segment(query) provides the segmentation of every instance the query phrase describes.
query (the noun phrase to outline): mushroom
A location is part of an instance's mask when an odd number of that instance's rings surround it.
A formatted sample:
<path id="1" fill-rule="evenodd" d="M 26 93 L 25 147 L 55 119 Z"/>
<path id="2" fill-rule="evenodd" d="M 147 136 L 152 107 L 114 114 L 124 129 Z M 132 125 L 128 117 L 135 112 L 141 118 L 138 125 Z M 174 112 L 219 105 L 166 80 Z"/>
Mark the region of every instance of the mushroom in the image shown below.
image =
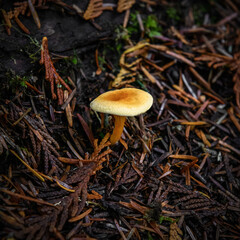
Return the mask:
<path id="1" fill-rule="evenodd" d="M 108 91 L 102 94 L 95 99 L 90 103 L 90 107 L 95 111 L 103 113 L 112 114 L 115 120 L 115 126 L 112 134 L 110 138 L 110 141 L 112 145 L 116 143 L 120 138 L 123 131 L 125 121 L 127 116 L 135 116 L 141 114 L 145 112 L 152 106 L 153 100 L 152 96 L 148 93 L 142 90 L 134 88 L 122 88 L 124 89 Z"/>

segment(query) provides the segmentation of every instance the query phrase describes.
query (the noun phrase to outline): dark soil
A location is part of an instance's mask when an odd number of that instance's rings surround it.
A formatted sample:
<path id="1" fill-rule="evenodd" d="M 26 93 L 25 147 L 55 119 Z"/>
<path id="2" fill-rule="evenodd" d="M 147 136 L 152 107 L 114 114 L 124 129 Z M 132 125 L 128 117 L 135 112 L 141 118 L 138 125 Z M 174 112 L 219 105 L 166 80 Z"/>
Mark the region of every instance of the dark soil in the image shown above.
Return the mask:
<path id="1" fill-rule="evenodd" d="M 10 36 L 7 35 L 4 26 L 1 26 L 0 45 L 1 57 L 0 74 L 3 78 L 7 71 L 13 71 L 18 75 L 25 75 L 30 73 L 33 67 L 32 60 L 28 55 L 35 53 L 39 48 L 42 39 L 45 35 L 49 41 L 49 50 L 54 53 L 66 56 L 71 56 L 75 54 L 80 54 L 88 52 L 92 49 L 95 49 L 103 40 L 112 36 L 117 26 L 122 23 L 124 14 L 117 14 L 113 11 L 105 11 L 101 16 L 94 20 L 94 24 L 90 21 L 86 21 L 75 13 L 71 11 L 61 8 L 55 4 L 47 4 L 47 9 L 40 9 L 38 13 L 42 28 L 38 29 L 31 16 L 27 17 L 21 16 L 22 23 L 29 29 L 31 33 L 30 35 L 24 34 L 14 21 Z M 86 9 L 88 1 L 68 1 L 68 5 L 77 4 L 82 9 Z M 4 1 L 2 8 L 7 10 L 12 6 L 14 1 Z M 94 27 L 95 23 L 99 28 Z"/>

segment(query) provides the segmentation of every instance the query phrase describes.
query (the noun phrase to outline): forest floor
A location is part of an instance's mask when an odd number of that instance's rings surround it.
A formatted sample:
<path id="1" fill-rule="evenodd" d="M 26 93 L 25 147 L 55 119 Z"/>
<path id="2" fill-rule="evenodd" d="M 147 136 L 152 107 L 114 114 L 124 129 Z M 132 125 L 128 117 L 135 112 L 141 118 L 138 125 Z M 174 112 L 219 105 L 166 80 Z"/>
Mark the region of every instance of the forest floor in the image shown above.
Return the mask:
<path id="1" fill-rule="evenodd" d="M 0 79 L 1 83 L 0 98 L 0 152 L 1 158 L 0 181 L 0 239 L 93 239 L 193 239 L 240 239 L 240 28 L 240 0 L 175 1 L 155 0 L 124 1 L 130 5 L 119 6 L 120 1 L 85 0 L 81 1 L 47 0 L 43 1 L 6 1 L 0 1 L 2 24 L 0 28 Z M 90 102 L 102 93 L 111 90 L 130 87 L 141 89 L 151 94 L 153 98 L 153 106 L 145 113 L 135 117 L 128 117 L 120 141 L 113 145 L 108 141 L 114 127 L 113 116 L 94 112 L 90 107 Z M 91 12 L 91 3 L 95 4 Z"/>

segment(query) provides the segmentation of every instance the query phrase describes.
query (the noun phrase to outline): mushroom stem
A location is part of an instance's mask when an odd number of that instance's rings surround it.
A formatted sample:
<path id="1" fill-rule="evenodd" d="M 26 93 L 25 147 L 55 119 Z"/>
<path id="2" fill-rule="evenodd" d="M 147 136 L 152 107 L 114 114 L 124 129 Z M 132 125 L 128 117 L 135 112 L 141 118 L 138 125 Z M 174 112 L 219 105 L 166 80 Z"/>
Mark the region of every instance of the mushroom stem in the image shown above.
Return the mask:
<path id="1" fill-rule="evenodd" d="M 118 140 L 119 140 L 121 136 L 123 131 L 124 125 L 126 118 L 125 116 L 120 116 L 114 115 L 115 121 L 115 126 L 112 134 L 110 138 L 110 141 L 113 146 Z"/>

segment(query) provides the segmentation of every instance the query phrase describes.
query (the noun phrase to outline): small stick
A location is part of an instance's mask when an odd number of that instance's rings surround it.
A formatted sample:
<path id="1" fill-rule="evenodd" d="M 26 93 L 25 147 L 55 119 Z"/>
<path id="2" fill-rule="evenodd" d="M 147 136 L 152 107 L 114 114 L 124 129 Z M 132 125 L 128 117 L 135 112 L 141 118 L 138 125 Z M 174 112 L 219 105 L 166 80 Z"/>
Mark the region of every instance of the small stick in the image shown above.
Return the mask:
<path id="1" fill-rule="evenodd" d="M 126 28 L 129 20 L 130 13 L 130 9 L 127 9 L 125 13 L 125 15 L 123 23 L 123 28 Z"/>
<path id="2" fill-rule="evenodd" d="M 19 119 L 12 124 L 14 126 L 18 124 L 31 110 L 31 108 L 28 108 L 20 117 Z"/>
<path id="3" fill-rule="evenodd" d="M 33 17 L 34 21 L 39 29 L 40 29 L 41 25 L 38 15 L 34 7 L 34 5 L 33 5 L 31 0 L 28 0 L 28 5 L 31 13 Z"/>
<path id="4" fill-rule="evenodd" d="M 68 105 L 74 96 L 76 92 L 76 88 L 74 89 L 72 90 L 74 91 L 72 91 L 67 99 L 61 107 L 62 110 L 65 110 L 66 106 Z"/>
<path id="5" fill-rule="evenodd" d="M 25 200 L 35 202 L 39 204 L 42 204 L 47 205 L 52 207 L 56 207 L 57 208 L 55 205 L 48 202 L 44 201 L 40 199 L 36 199 L 31 197 L 22 195 L 17 193 L 13 193 L 13 192 L 6 189 L 2 189 L 4 188 L 0 189 L 0 191 L 1 191 L 9 195 L 17 198 L 21 198 Z"/>
<path id="6" fill-rule="evenodd" d="M 187 88 L 191 94 L 195 99 L 197 99 L 197 95 L 196 95 L 191 87 L 188 82 L 184 74 L 182 72 L 182 79 Z"/>

